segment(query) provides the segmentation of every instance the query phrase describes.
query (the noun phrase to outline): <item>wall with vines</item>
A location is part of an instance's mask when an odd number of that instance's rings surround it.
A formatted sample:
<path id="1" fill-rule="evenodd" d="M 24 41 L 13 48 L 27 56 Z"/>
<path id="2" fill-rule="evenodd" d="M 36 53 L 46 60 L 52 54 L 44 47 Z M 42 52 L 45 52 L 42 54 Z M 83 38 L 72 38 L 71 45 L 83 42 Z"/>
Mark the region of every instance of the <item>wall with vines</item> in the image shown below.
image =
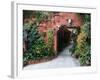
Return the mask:
<path id="1" fill-rule="evenodd" d="M 84 24 L 82 25 L 80 29 L 80 33 L 76 36 L 77 38 L 75 42 L 75 43 L 74 47 L 71 48 L 72 54 L 79 59 L 80 63 L 80 65 L 85 66 L 90 66 L 91 64 L 91 27 L 90 22 L 91 24 L 91 19 L 90 14 L 80 14 L 82 15 L 84 20 Z"/>

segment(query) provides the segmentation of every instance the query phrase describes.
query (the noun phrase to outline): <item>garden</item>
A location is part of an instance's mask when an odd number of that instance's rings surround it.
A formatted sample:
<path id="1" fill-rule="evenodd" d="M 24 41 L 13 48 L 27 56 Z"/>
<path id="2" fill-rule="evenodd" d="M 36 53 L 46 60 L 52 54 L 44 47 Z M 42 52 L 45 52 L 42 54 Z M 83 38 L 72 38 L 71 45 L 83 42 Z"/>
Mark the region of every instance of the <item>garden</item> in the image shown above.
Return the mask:
<path id="1" fill-rule="evenodd" d="M 49 61 L 55 58 L 61 54 L 57 51 L 56 47 L 57 49 L 57 31 L 61 28 L 57 27 L 59 23 L 60 26 L 65 25 L 66 25 L 67 22 L 64 23 L 63 18 L 64 18 L 61 13 L 62 12 L 55 12 L 37 11 L 33 11 L 23 10 L 23 66 L 25 66 L 31 64 L 35 64 L 43 62 Z M 91 32 L 91 15 L 87 13 L 75 13 L 79 18 L 80 16 L 82 20 L 82 24 L 78 29 L 74 29 L 71 31 L 69 30 L 71 34 L 70 35 L 71 40 L 67 37 L 63 39 L 68 39 L 73 41 L 72 46 L 69 51 L 72 53 L 71 55 L 79 60 L 80 64 L 80 66 L 90 66 L 91 64 Z M 74 15 L 71 13 L 68 13 L 68 17 L 70 14 Z M 69 45 L 70 45 L 69 41 L 67 40 Z M 54 16 L 58 16 L 57 17 L 53 18 Z M 64 12 L 63 16 L 65 14 Z M 55 23 L 57 22 L 58 24 Z M 68 46 L 67 44 L 66 47 Z"/>
<path id="2" fill-rule="evenodd" d="M 55 52 L 53 46 L 53 36 L 54 34 L 52 29 L 48 29 L 46 33 L 45 32 L 39 33 L 38 28 L 39 25 L 38 25 L 40 21 L 41 21 L 46 17 L 48 16 L 41 12 L 36 12 L 35 14 L 34 12 L 36 19 L 37 20 L 32 23 L 28 23 L 30 22 L 24 24 L 23 29 L 23 42 L 24 40 L 23 46 L 24 44 L 23 53 L 24 51 L 23 58 L 24 66 L 28 64 L 33 64 L 35 63 L 47 61 L 53 58 L 55 54 L 54 54 Z M 46 34 L 47 32 L 48 40 L 48 44 L 46 44 L 44 38 Z M 30 12 L 29 11 L 29 15 L 30 17 L 30 13 L 32 14 L 32 12 Z"/>

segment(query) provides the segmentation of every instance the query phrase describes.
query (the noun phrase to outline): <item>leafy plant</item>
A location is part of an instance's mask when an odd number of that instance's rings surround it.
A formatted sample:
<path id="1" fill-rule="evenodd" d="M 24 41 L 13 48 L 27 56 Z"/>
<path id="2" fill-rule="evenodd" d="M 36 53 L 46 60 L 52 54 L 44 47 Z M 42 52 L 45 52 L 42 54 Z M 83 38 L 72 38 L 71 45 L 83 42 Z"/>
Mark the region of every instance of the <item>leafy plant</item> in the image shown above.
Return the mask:
<path id="1" fill-rule="evenodd" d="M 37 26 L 38 26 L 40 22 L 46 20 L 44 21 L 48 20 L 51 12 L 50 11 L 48 15 L 48 12 L 39 11 L 35 11 L 35 13 L 34 11 L 32 15 L 36 16 L 35 17 L 35 22 Z"/>
<path id="2" fill-rule="evenodd" d="M 83 19 L 83 21 L 84 23 L 91 22 L 91 16 L 90 15 L 92 14 L 86 13 L 81 13 L 77 15 L 81 16 Z"/>
<path id="3" fill-rule="evenodd" d="M 71 53 L 72 51 L 72 56 L 74 54 L 76 56 L 78 56 L 73 53 L 75 53 L 77 43 L 76 39 L 77 41 L 77 37 L 80 31 L 79 29 L 74 29 L 71 34 L 71 40 L 73 41 L 72 46 L 70 49 Z"/>
<path id="4" fill-rule="evenodd" d="M 89 30 L 91 30 L 90 26 L 92 26 L 90 24 L 91 18 L 90 14 L 85 13 L 87 14 L 80 13 L 81 17 L 82 16 L 84 23 L 81 27 L 80 32 L 76 37 L 77 37 L 73 44 L 73 48 L 72 46 L 71 51 L 75 57 L 79 58 L 80 64 L 83 65 L 91 65 L 91 52 L 90 54 L 91 48 L 91 31 Z"/>
<path id="5" fill-rule="evenodd" d="M 79 58 L 81 65 L 91 65 L 91 56 L 90 49 L 91 51 L 90 45 L 91 47 L 90 34 L 90 27 L 89 29 L 90 25 L 89 23 L 86 23 L 81 27 L 81 31 L 79 35 L 78 34 L 77 43 L 77 47 L 76 45 L 77 48 L 75 52 L 76 53 L 79 55 Z"/>
<path id="6" fill-rule="evenodd" d="M 23 36 L 23 40 L 25 42 L 23 43 L 26 47 L 25 46 L 26 50 L 23 55 L 23 60 L 26 65 L 26 62 L 31 59 L 35 59 L 34 55 L 35 56 L 36 56 L 33 51 L 34 51 L 34 48 L 35 46 L 36 48 L 36 42 L 40 37 L 40 35 L 38 33 L 37 26 L 34 24 L 25 24 L 23 28 L 23 34 L 24 32 Z M 32 46 L 34 45 L 34 47 Z"/>
<path id="7" fill-rule="evenodd" d="M 48 42 L 47 46 L 49 50 L 50 53 L 54 55 L 54 51 L 55 53 L 54 48 L 54 31 L 52 29 L 48 29 L 47 34 L 48 38 Z"/>
<path id="8" fill-rule="evenodd" d="M 27 61 L 32 60 L 40 60 L 45 58 L 49 58 L 49 57 L 54 55 L 53 42 L 53 30 L 51 30 L 49 29 L 47 33 L 48 37 L 48 43 L 46 44 L 44 40 L 44 37 L 40 34 L 39 34 L 38 30 L 38 26 L 35 25 L 37 24 L 30 24 L 32 25 L 28 24 L 30 25 L 26 24 L 24 27 L 24 30 L 23 30 L 26 34 L 27 35 L 23 34 L 24 39 L 23 37 L 24 40 L 22 40 L 26 42 L 25 46 L 26 44 L 26 47 L 27 45 L 26 50 L 23 55 L 23 61 L 25 66 L 27 63 Z"/>

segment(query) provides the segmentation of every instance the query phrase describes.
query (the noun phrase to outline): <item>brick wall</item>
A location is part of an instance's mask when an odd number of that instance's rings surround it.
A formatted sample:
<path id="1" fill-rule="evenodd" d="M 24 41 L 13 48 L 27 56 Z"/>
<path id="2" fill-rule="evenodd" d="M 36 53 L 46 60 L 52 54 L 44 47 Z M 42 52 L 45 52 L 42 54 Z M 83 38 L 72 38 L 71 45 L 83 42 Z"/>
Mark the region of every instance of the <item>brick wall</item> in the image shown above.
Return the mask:
<path id="1" fill-rule="evenodd" d="M 42 21 L 39 25 L 39 31 L 42 32 L 46 32 L 49 28 L 54 29 L 55 29 L 54 42 L 54 48 L 57 52 L 57 34 L 58 26 L 65 25 L 67 25 L 67 20 L 70 19 L 72 20 L 72 25 L 75 26 L 80 27 L 83 23 L 81 16 L 79 14 L 68 12 L 70 13 L 63 12 L 59 12 L 61 13 L 57 13 L 52 16 L 51 20 L 47 21 Z M 47 35 L 45 38 L 46 43 L 48 39 L 47 40 Z M 70 32 L 70 29 L 69 30 Z"/>
<path id="2" fill-rule="evenodd" d="M 55 13 L 50 16 L 50 20 L 45 20 L 41 21 L 40 25 L 39 23 L 39 28 L 38 29 L 40 33 L 44 32 L 47 33 L 48 28 L 49 29 L 53 29 L 55 34 L 54 35 L 54 48 L 57 52 L 57 31 L 59 30 L 58 26 L 59 27 L 62 25 L 68 25 L 67 22 L 68 19 L 71 19 L 72 21 L 72 25 L 75 26 L 80 27 L 83 23 L 82 18 L 79 14 L 70 12 L 58 12 L 56 13 Z M 32 18 L 32 15 L 31 18 L 28 18 L 24 19 L 24 23 L 28 23 L 26 22 L 31 23 L 33 23 L 35 19 L 35 18 L 34 14 Z M 47 44 L 48 42 L 48 37 L 46 34 L 45 37 L 44 39 Z M 72 31 L 70 29 L 67 30 Z"/>

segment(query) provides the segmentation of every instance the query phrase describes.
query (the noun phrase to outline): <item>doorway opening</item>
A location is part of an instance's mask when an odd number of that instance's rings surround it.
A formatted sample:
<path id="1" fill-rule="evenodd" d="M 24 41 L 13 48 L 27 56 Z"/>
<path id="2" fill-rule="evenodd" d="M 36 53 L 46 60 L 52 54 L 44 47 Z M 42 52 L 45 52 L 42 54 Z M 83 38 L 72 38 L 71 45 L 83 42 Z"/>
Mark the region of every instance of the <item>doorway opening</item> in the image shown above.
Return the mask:
<path id="1" fill-rule="evenodd" d="M 71 31 L 68 30 L 65 25 L 62 25 L 57 32 L 57 51 L 58 53 L 62 51 L 65 47 L 67 47 L 70 43 L 71 38 L 70 37 Z"/>

